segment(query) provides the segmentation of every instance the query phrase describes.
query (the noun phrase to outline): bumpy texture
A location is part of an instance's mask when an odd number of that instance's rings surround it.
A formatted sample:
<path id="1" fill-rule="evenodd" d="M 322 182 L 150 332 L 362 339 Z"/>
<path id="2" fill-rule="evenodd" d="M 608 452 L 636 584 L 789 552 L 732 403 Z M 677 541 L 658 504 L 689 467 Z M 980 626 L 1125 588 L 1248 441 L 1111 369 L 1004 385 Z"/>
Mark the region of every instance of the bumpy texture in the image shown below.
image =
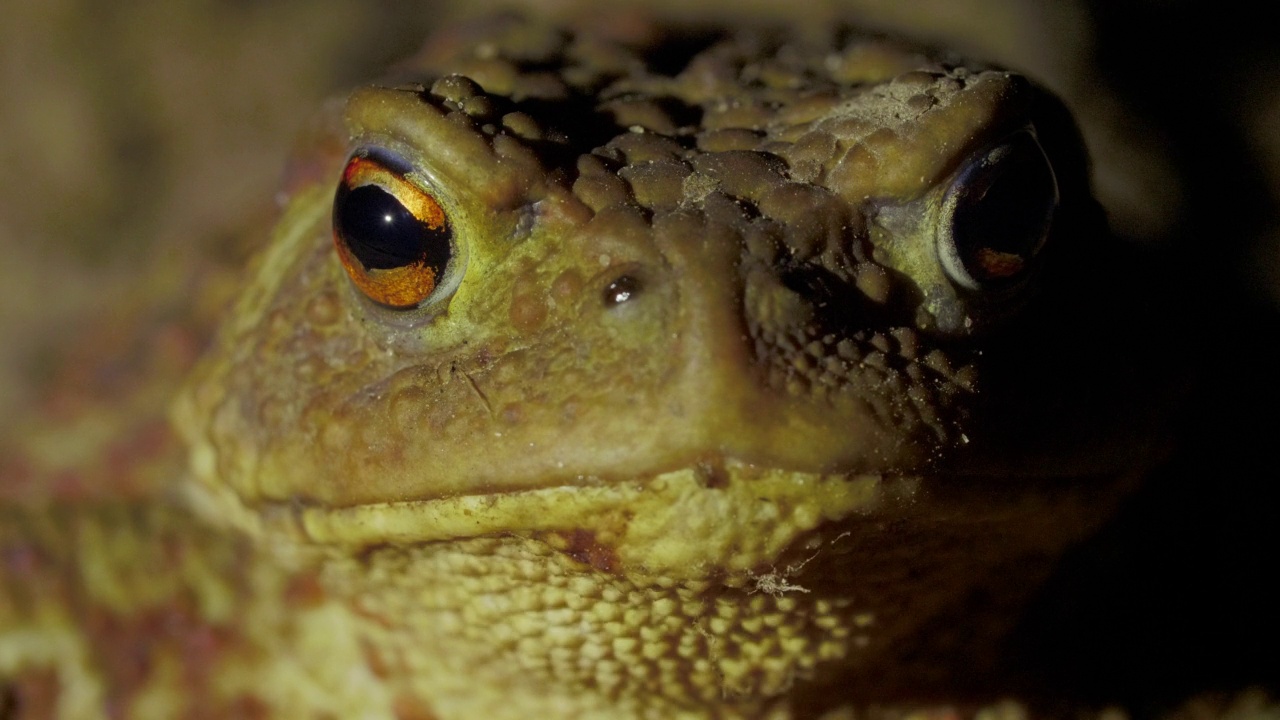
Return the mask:
<path id="1" fill-rule="evenodd" d="M 145 374 L 101 403 L 147 421 L 111 479 L 97 485 L 30 441 L 4 475 L 0 612 L 0 702 L 26 716 L 200 716 L 519 718 L 837 718 L 870 700 L 935 693 L 950 656 L 981 665 L 986 642 L 1008 622 L 1004 605 L 971 605 L 974 589 L 1013 604 L 1063 547 L 1096 524 L 1143 464 L 1151 372 L 1097 357 L 1148 345 L 1123 284 L 1105 284 L 1122 263 L 1090 196 L 1083 152 L 1066 110 L 1026 78 L 841 28 L 770 30 L 659 27 L 628 22 L 586 33 L 504 17 L 438 36 L 387 81 L 358 91 L 318 122 L 310 153 L 295 162 L 280 223 L 243 282 L 206 281 L 211 296 L 235 294 L 234 308 L 173 406 L 180 445 L 156 415 L 182 362 Z M 426 193 L 448 218 L 450 243 L 431 294 L 408 310 L 375 303 L 350 281 L 333 247 L 349 250 L 333 194 L 351 156 L 399 172 L 409 193 Z M 938 630 L 961 616 L 967 625 L 959 639 Z M 1086 274 L 1099 288 L 1080 298 L 1074 284 Z M 1027 231 L 999 244 L 1005 225 Z"/>

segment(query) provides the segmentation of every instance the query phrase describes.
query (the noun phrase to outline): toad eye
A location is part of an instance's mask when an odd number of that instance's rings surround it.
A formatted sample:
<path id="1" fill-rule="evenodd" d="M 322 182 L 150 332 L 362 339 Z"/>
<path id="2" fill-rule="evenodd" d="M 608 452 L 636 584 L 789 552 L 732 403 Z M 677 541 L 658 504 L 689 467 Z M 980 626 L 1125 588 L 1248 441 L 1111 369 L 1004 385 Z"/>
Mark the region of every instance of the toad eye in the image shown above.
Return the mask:
<path id="1" fill-rule="evenodd" d="M 1033 261 L 1045 244 L 1059 200 L 1056 178 L 1046 155 L 1031 132 L 1023 130 L 971 160 L 959 171 L 944 197 L 937 244 L 938 256 L 947 275 L 954 283 L 970 290 L 987 290 L 1013 285 L 1025 276 Z"/>
<path id="2" fill-rule="evenodd" d="M 413 308 L 430 298 L 443 281 L 455 254 L 452 228 L 437 199 L 407 178 L 407 164 L 358 152 L 348 161 L 334 199 L 333 222 L 335 243 L 340 261 L 356 287 L 374 302 L 397 309 Z"/>

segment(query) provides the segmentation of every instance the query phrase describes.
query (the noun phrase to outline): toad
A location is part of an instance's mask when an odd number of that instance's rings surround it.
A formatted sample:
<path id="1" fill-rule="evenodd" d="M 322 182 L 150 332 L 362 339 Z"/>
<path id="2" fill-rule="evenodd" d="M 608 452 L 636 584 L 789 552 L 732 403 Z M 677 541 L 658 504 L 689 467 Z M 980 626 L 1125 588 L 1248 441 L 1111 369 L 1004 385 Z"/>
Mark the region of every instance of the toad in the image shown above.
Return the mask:
<path id="1" fill-rule="evenodd" d="M 19 432 L 0 474 L 0 708 L 17 717 L 760 718 L 839 718 L 872 700 L 926 697 L 961 663 L 973 672 L 1054 557 L 1097 525 L 1151 461 L 1159 381 L 1143 364 L 1154 330 L 1090 190 L 1087 158 L 1068 110 L 1026 76 L 846 28 L 758 29 L 623 27 L 589 32 L 503 17 L 442 34 L 383 81 L 358 90 L 318 121 L 307 151 L 293 163 L 278 224 L 247 270 L 198 279 L 207 297 L 233 296 L 212 341 L 203 340 L 212 299 L 131 330 L 139 370 L 124 372 L 92 351 L 84 364 L 111 391 L 52 412 L 52 430 Z"/>

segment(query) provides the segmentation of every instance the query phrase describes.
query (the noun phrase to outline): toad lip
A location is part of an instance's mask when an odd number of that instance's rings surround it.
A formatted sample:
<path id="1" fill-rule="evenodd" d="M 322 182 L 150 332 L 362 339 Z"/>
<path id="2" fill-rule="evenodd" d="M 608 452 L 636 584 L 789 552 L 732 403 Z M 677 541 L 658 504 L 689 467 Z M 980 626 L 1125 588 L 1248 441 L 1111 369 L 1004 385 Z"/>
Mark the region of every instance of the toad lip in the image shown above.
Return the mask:
<path id="1" fill-rule="evenodd" d="M 618 555 L 621 570 L 643 569 L 673 578 L 699 574 L 695 569 L 713 567 L 728 573 L 743 572 L 772 561 L 801 535 L 825 524 L 884 509 L 905 507 L 915 501 L 921 479 L 916 476 L 887 477 L 877 474 L 807 474 L 757 468 L 730 461 L 709 487 L 705 468 L 685 468 L 634 481 L 594 485 L 555 486 L 513 492 L 455 496 L 436 499 L 367 504 L 343 508 L 303 507 L 296 516 L 301 529 L 312 543 L 362 547 L 386 543 L 409 544 L 511 534 L 523 536 L 586 531 Z"/>

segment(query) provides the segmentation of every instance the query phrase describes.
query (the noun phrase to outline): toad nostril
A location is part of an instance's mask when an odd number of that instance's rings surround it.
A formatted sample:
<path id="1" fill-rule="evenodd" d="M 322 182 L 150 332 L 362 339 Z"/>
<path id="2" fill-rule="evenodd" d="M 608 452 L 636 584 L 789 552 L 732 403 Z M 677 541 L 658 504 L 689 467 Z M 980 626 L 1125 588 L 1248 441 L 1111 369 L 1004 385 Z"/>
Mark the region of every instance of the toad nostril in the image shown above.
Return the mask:
<path id="1" fill-rule="evenodd" d="M 609 284 L 603 291 L 603 301 L 606 307 L 614 307 L 633 300 L 642 290 L 642 284 L 639 279 L 632 275 L 621 275 Z"/>

